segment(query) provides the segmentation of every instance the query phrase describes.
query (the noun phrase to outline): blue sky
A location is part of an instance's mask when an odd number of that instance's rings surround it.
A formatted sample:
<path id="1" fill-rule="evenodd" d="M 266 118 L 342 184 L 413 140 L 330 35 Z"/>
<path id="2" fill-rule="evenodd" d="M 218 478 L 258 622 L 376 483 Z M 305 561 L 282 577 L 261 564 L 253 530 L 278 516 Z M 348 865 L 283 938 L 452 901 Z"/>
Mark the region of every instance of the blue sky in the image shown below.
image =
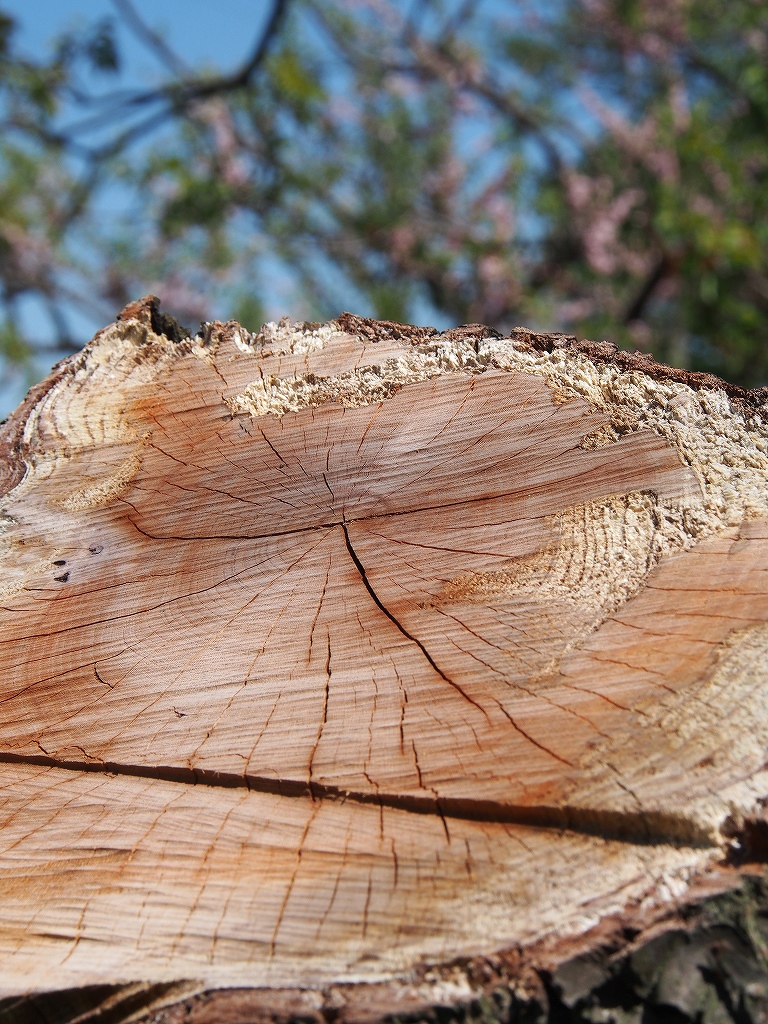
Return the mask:
<path id="1" fill-rule="evenodd" d="M 237 64 L 249 50 L 258 27 L 271 8 L 271 0 L 179 0 L 134 0 L 134 6 L 151 26 L 162 30 L 165 39 L 188 60 L 195 63 L 215 64 L 224 68 Z M 115 9 L 109 0 L 3 0 L 2 7 L 17 20 L 19 30 L 17 38 L 23 46 L 38 55 L 43 56 L 52 38 L 65 29 L 115 14 Z M 132 71 L 155 76 L 159 67 L 138 46 L 129 44 L 129 55 L 133 58 Z"/>

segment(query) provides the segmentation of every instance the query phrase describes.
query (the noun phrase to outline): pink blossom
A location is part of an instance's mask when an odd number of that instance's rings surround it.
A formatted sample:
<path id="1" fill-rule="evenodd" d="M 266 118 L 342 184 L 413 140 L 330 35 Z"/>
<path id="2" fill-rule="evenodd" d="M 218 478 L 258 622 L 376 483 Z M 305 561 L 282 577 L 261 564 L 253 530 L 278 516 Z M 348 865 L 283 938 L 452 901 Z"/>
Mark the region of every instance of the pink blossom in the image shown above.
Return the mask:
<path id="1" fill-rule="evenodd" d="M 198 104 L 195 109 L 195 116 L 212 129 L 215 153 L 220 166 L 220 174 L 227 183 L 236 186 L 244 185 L 248 180 L 249 175 L 245 161 L 240 153 L 241 147 L 235 131 L 231 113 L 223 99 L 216 98 Z"/>

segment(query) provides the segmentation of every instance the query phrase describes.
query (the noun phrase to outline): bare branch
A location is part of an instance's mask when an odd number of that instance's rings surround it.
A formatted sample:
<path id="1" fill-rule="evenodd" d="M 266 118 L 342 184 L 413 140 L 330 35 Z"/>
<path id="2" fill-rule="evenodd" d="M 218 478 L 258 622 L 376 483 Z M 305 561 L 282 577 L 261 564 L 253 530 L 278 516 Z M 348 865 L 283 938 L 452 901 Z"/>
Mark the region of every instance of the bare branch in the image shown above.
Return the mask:
<path id="1" fill-rule="evenodd" d="M 158 33 L 147 25 L 135 8 L 130 0 L 112 0 L 113 4 L 125 22 L 135 35 L 145 43 L 149 49 L 153 50 L 161 61 L 179 76 L 189 76 L 193 70 L 184 62 Z"/>
<path id="2" fill-rule="evenodd" d="M 236 75 L 230 88 L 237 88 L 247 85 L 266 56 L 270 46 L 279 29 L 288 7 L 288 0 L 276 0 L 269 20 L 258 43 L 254 49 L 250 58 L 241 69 L 239 75 Z"/>
<path id="3" fill-rule="evenodd" d="M 669 276 L 672 269 L 671 263 L 667 255 L 663 255 L 657 262 L 623 317 L 624 323 L 628 324 L 641 318 L 644 311 L 655 290 L 665 277 Z"/>
<path id="4" fill-rule="evenodd" d="M 113 154 L 172 117 L 185 115 L 191 105 L 202 99 L 247 88 L 264 60 L 285 16 L 290 0 L 275 0 L 270 17 L 250 55 L 242 65 L 231 74 L 205 80 L 192 78 L 171 82 L 156 89 L 126 95 L 122 89 L 115 104 L 63 129 L 60 135 L 62 143 L 74 135 L 89 132 L 129 116 L 133 111 L 159 103 L 167 104 L 166 108 L 123 132 L 117 140 L 105 147 L 92 151 L 93 156 L 100 159 Z M 125 0 L 113 0 L 119 4 Z"/>

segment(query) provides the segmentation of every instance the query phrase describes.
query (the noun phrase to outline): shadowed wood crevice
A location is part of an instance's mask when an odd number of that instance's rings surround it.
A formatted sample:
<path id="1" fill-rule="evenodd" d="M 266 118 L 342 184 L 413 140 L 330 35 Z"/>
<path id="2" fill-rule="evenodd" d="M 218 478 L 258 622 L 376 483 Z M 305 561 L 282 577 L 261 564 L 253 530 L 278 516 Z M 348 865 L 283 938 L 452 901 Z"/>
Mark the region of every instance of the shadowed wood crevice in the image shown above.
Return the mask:
<path id="1" fill-rule="evenodd" d="M 359 573 L 364 586 L 374 603 L 404 637 L 418 648 L 429 665 L 437 675 L 458 692 L 462 697 L 485 715 L 485 711 L 479 704 L 466 694 L 462 688 L 443 672 L 422 642 L 412 635 L 408 631 L 396 617 L 391 613 L 378 596 L 372 585 L 364 567 L 357 554 L 351 542 L 348 528 L 346 523 L 341 523 L 346 547 L 352 561 Z"/>
<path id="2" fill-rule="evenodd" d="M 479 822 L 526 825 L 603 837 L 621 842 L 650 844 L 668 844 L 709 848 L 715 845 L 709 833 L 692 834 L 689 822 L 675 820 L 673 815 L 643 812 L 606 812 L 565 807 L 522 806 L 480 801 L 385 793 L 358 793 L 311 781 L 307 783 L 170 766 L 147 766 L 85 760 L 58 760 L 46 754 L 25 755 L 0 750 L 0 764 L 47 767 L 71 771 L 158 780 L 183 785 L 245 790 L 291 798 L 310 798 L 314 801 L 340 800 L 391 808 L 415 814 Z"/>

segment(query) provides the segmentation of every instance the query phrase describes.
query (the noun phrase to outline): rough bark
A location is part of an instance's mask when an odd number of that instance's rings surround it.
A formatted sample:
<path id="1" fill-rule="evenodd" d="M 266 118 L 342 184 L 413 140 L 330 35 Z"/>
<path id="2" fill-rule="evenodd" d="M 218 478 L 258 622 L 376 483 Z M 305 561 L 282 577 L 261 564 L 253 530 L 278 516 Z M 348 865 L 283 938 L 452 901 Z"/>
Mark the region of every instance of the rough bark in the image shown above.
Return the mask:
<path id="1" fill-rule="evenodd" d="M 742 887 L 737 863 L 764 859 L 768 734 L 768 398 L 597 344 L 521 330 L 504 339 L 478 324 L 443 333 L 343 315 L 330 325 L 269 324 L 254 338 L 236 324 L 213 324 L 191 339 L 143 299 L 37 387 L 2 429 L 3 538 L 0 619 L 1 985 L 6 1019 L 219 1021 L 417 1017 L 429 1007 L 454 1006 L 447 1019 L 632 1021 L 662 1005 L 714 1023 L 710 988 L 733 1021 L 762 1012 L 763 933 L 714 918 L 736 890 L 762 914 L 763 889 Z M 689 1003 L 667 997 L 666 968 L 645 968 L 642 949 L 688 964 Z M 716 957 L 730 942 L 748 968 L 741 988 Z"/>

